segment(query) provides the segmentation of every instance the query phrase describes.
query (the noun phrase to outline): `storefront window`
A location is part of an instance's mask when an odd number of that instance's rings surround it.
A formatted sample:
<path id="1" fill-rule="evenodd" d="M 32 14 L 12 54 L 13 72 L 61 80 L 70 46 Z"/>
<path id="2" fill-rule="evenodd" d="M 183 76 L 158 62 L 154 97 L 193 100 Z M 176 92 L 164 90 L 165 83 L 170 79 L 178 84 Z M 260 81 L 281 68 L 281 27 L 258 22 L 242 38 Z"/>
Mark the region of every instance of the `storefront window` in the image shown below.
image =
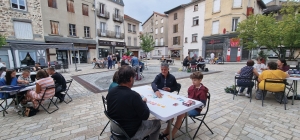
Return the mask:
<path id="1" fill-rule="evenodd" d="M 179 58 L 180 56 L 180 50 L 171 50 L 171 57 L 173 58 L 176 57 L 174 58 Z"/>
<path id="2" fill-rule="evenodd" d="M 10 68 L 9 59 L 7 53 L 7 51 L 3 51 L 4 53 L 3 55 L 1 50 L 0 52 L 0 63 L 5 63 L 6 68 Z M 5 54 L 6 52 L 6 56 Z"/>
<path id="3" fill-rule="evenodd" d="M 79 50 L 79 53 L 80 63 L 87 63 L 87 50 Z"/>
<path id="4" fill-rule="evenodd" d="M 99 53 L 99 58 L 103 58 L 108 56 L 109 50 L 110 49 L 104 48 L 100 48 L 98 49 Z"/>
<path id="5" fill-rule="evenodd" d="M 68 59 L 67 50 L 57 50 L 57 61 L 60 61 L 64 64 L 68 64 Z"/>
<path id="6" fill-rule="evenodd" d="M 189 56 L 190 58 L 195 57 L 193 58 L 198 58 L 199 54 L 198 55 L 199 51 L 200 50 L 189 50 Z"/>
<path id="7" fill-rule="evenodd" d="M 115 53 L 118 53 L 121 58 L 124 52 L 124 49 L 117 49 L 116 48 Z"/>
<path id="8" fill-rule="evenodd" d="M 36 51 L 34 50 L 19 50 L 19 60 L 21 65 L 25 65 L 30 66 L 34 65 L 36 61 Z"/>
<path id="9" fill-rule="evenodd" d="M 213 53 L 215 54 L 215 57 L 220 56 L 218 55 L 223 56 L 223 43 L 218 43 L 220 44 L 207 44 L 205 52 L 205 58 L 210 58 L 210 54 Z"/>

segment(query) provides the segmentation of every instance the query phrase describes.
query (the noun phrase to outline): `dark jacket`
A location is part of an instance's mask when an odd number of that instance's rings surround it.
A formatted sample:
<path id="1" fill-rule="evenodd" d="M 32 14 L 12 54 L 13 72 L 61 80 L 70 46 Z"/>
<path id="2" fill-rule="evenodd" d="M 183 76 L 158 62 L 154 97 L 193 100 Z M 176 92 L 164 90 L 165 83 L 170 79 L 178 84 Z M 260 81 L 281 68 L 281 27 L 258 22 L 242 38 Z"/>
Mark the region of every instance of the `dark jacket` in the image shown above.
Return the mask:
<path id="1" fill-rule="evenodd" d="M 207 97 L 208 89 L 209 88 L 205 87 L 202 83 L 200 88 L 197 88 L 193 85 L 188 88 L 188 98 L 189 98 L 200 101 L 205 105 L 206 105 Z M 198 108 L 195 109 L 200 112 L 202 111 L 202 109 Z"/>
<path id="2" fill-rule="evenodd" d="M 140 95 L 136 92 L 127 87 L 122 86 L 118 86 L 116 87 L 111 89 L 108 93 L 107 98 L 106 96 L 107 102 L 107 108 L 108 116 L 117 121 L 129 136 L 129 137 L 133 137 L 139 128 L 142 122 L 142 120 L 146 120 L 149 118 L 150 112 L 150 111 L 147 105 L 142 99 Z"/>
<path id="3" fill-rule="evenodd" d="M 171 89 L 170 93 L 171 92 L 172 92 L 176 91 L 177 87 L 177 83 L 176 78 L 171 74 L 169 72 L 166 78 L 160 73 L 161 74 L 158 74 L 154 80 L 151 85 L 154 92 L 158 91 L 158 89 L 162 89 L 163 87 L 167 87 Z M 165 83 L 166 80 L 166 85 Z"/>
<path id="4" fill-rule="evenodd" d="M 189 60 L 185 58 L 183 61 L 183 65 L 188 65 L 189 61 Z"/>
<path id="5" fill-rule="evenodd" d="M 63 91 L 66 90 L 66 81 L 64 77 L 59 73 L 56 72 L 51 76 L 55 82 L 56 85 L 61 85 L 62 87 L 62 91 Z M 61 91 L 57 91 L 57 92 L 61 92 Z"/>
<path id="6" fill-rule="evenodd" d="M 191 65 L 197 65 L 196 61 L 197 63 L 197 60 L 195 59 L 193 59 L 190 61 Z"/>

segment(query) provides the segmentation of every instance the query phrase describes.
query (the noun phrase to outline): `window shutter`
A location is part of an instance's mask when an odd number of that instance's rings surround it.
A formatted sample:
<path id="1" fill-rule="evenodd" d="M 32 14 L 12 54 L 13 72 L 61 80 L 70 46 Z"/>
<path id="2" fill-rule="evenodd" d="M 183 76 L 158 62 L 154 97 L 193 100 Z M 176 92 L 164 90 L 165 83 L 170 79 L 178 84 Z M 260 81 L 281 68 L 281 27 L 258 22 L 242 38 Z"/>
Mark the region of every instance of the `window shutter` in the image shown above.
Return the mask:
<path id="1" fill-rule="evenodd" d="M 219 30 L 219 21 L 214 21 L 213 24 L 212 34 L 218 34 Z"/>
<path id="2" fill-rule="evenodd" d="M 71 1 L 71 7 L 73 14 L 75 12 L 74 7 L 74 1 Z"/>
<path id="3" fill-rule="evenodd" d="M 48 7 L 53 7 L 53 0 L 48 0 Z"/>
<path id="4" fill-rule="evenodd" d="M 176 37 L 178 38 L 178 45 L 180 45 L 180 36 Z"/>
<path id="5" fill-rule="evenodd" d="M 57 5 L 56 0 L 53 0 L 53 8 L 57 8 Z"/>
<path id="6" fill-rule="evenodd" d="M 234 0 L 233 5 L 233 7 L 242 7 L 242 0 Z"/>
<path id="7" fill-rule="evenodd" d="M 59 34 L 58 26 L 58 22 L 55 22 L 55 33 L 58 34 Z"/>
<path id="8" fill-rule="evenodd" d="M 32 27 L 31 23 L 19 22 L 14 22 L 14 25 L 15 37 L 19 39 L 33 39 L 33 34 Z"/>
<path id="9" fill-rule="evenodd" d="M 220 10 L 220 0 L 214 0 L 213 6 L 213 10 L 214 14 L 215 12 L 219 12 Z"/>

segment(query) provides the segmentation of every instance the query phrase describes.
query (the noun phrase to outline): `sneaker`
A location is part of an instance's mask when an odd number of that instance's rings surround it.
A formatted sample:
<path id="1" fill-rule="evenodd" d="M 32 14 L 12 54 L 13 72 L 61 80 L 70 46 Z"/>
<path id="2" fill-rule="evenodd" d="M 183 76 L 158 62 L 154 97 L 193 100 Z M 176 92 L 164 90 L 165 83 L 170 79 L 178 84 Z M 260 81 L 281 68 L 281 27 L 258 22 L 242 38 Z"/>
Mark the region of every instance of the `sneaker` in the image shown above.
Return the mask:
<path id="1" fill-rule="evenodd" d="M 250 94 L 246 93 L 245 96 L 250 98 Z"/>
<path id="2" fill-rule="evenodd" d="M 240 93 L 239 91 L 238 96 L 244 96 L 245 94 L 244 93 Z"/>

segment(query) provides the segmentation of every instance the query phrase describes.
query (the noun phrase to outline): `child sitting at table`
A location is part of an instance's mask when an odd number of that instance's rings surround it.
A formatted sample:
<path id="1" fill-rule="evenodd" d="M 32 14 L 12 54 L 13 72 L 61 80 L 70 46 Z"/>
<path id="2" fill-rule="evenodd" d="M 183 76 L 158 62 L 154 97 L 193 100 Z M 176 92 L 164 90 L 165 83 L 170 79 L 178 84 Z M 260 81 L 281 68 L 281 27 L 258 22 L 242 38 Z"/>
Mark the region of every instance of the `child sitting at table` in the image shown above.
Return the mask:
<path id="1" fill-rule="evenodd" d="M 21 73 L 23 74 L 19 76 L 18 79 L 18 83 L 24 84 L 28 84 L 31 83 L 30 71 L 29 70 L 25 70 Z"/>
<path id="2" fill-rule="evenodd" d="M 201 83 L 203 78 L 203 74 L 200 72 L 195 72 L 190 75 L 190 79 L 192 80 L 193 85 L 191 85 L 188 89 L 188 98 L 189 98 L 200 101 L 205 105 L 206 105 L 207 98 L 208 88 L 206 87 Z M 182 115 L 177 116 L 177 119 L 175 123 L 174 127 L 172 131 L 172 138 L 173 138 L 180 127 L 182 123 L 183 118 L 187 115 L 186 114 L 182 114 Z M 188 112 L 187 113 L 188 116 L 193 117 L 199 116 L 201 111 L 202 111 L 201 107 L 199 108 L 197 108 Z M 159 138 L 162 139 L 165 137 L 169 138 L 168 134 L 170 129 L 169 126 L 168 126 L 165 131 L 160 134 Z M 169 120 L 172 122 L 173 120 L 174 119 Z"/>

